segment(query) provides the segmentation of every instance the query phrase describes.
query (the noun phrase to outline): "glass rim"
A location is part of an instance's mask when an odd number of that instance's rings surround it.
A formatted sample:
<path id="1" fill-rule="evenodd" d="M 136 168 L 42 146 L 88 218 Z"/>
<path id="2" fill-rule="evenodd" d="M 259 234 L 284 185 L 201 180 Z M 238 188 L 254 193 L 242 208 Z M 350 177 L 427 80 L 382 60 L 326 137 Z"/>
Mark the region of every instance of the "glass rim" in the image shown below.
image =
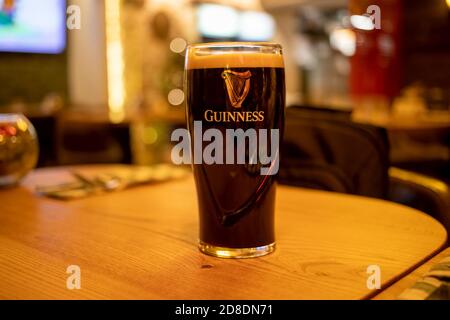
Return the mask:
<path id="1" fill-rule="evenodd" d="M 204 42 L 190 45 L 187 47 L 185 61 L 185 69 L 199 69 L 211 68 L 219 66 L 224 66 L 237 68 L 244 67 L 271 67 L 284 68 L 283 54 L 283 50 L 280 44 L 269 42 Z"/>
<path id="2" fill-rule="evenodd" d="M 280 44 L 273 42 L 249 42 L 229 41 L 222 42 L 210 42 L 198 43 L 188 44 L 187 49 L 197 49 L 220 48 L 230 48 L 228 49 L 235 48 L 263 48 L 282 49 L 282 46 Z"/>
<path id="3" fill-rule="evenodd" d="M 4 113 L 0 113 L 0 119 L 5 118 L 19 117 L 26 118 L 24 114 L 22 113 L 24 112 L 6 112 Z"/>

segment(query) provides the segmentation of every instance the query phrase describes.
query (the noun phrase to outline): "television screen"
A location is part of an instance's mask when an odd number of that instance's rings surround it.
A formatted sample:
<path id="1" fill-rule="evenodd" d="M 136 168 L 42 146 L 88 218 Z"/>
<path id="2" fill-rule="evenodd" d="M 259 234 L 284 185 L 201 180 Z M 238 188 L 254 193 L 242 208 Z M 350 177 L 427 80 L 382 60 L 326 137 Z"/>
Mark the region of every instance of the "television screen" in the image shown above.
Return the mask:
<path id="1" fill-rule="evenodd" d="M 199 6 L 197 14 L 198 16 L 198 28 L 203 37 L 222 39 L 229 39 L 237 36 L 239 24 L 239 15 L 236 10 L 228 6 L 213 4 L 203 4 Z"/>
<path id="2" fill-rule="evenodd" d="M 240 25 L 238 39 L 242 41 L 269 41 L 273 38 L 275 31 L 275 24 L 274 20 L 271 15 L 264 12 L 249 11 L 241 12 L 240 21 Z"/>
<path id="3" fill-rule="evenodd" d="M 273 38 L 275 31 L 275 23 L 273 18 L 268 13 L 257 11 L 243 11 L 235 9 L 229 6 L 216 4 L 202 4 L 198 6 L 197 14 L 198 24 L 198 29 L 203 38 L 210 40 L 224 40 L 257 41 L 268 41 Z"/>
<path id="4" fill-rule="evenodd" d="M 5 52 L 44 53 L 53 54 L 61 53 L 65 48 L 66 42 L 65 26 L 66 12 L 66 0 L 0 0 L 0 51 Z"/>

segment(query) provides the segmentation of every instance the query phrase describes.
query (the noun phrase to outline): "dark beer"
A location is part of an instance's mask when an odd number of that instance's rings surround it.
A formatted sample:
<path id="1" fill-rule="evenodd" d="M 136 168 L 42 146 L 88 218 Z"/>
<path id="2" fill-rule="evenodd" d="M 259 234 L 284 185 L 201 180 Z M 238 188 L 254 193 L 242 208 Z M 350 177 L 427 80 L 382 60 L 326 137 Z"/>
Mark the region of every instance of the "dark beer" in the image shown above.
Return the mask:
<path id="1" fill-rule="evenodd" d="M 201 121 L 202 133 L 212 128 L 219 130 L 225 139 L 228 129 L 242 129 L 245 133 L 249 129 L 254 129 L 258 142 L 263 138 L 260 129 L 278 129 L 281 137 L 284 125 L 285 84 L 283 62 L 279 45 L 266 45 L 262 48 L 270 52 L 260 52 L 258 45 L 253 45 L 249 48 L 242 46 L 240 51 L 230 50 L 223 52 L 212 51 L 208 54 L 196 51 L 196 46 L 190 47 L 187 52 L 186 77 L 187 117 L 193 151 L 195 138 L 194 122 Z M 261 174 L 262 165 L 259 160 L 250 161 L 249 141 L 245 139 L 245 163 L 237 163 L 238 151 L 237 144 L 234 144 L 234 163 L 193 163 L 200 217 L 200 248 L 203 252 L 222 257 L 248 257 L 262 255 L 273 251 L 275 242 L 274 228 L 275 182 L 276 172 Z M 271 137 L 268 133 L 268 153 L 279 157 L 278 150 L 272 150 Z M 206 148 L 211 141 L 202 141 L 201 149 Z M 222 152 L 226 154 L 229 144 L 224 143 Z M 202 50 L 208 45 L 199 45 Z M 228 48 L 226 44 L 217 44 L 221 46 Z M 267 165 L 272 170 L 278 170 Z"/>

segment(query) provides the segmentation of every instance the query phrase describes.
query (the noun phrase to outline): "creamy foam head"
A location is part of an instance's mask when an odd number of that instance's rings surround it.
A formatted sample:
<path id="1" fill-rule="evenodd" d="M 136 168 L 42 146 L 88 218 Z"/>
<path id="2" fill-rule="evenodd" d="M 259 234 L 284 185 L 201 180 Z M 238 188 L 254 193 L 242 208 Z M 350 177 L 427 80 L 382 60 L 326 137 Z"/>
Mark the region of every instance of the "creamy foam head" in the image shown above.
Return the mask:
<path id="1" fill-rule="evenodd" d="M 230 51 L 212 51 L 206 52 L 198 49 L 194 46 L 187 49 L 186 69 L 196 69 L 219 68 L 283 68 L 284 66 L 283 58 L 281 53 L 281 49 L 268 53 L 248 50 Z"/>

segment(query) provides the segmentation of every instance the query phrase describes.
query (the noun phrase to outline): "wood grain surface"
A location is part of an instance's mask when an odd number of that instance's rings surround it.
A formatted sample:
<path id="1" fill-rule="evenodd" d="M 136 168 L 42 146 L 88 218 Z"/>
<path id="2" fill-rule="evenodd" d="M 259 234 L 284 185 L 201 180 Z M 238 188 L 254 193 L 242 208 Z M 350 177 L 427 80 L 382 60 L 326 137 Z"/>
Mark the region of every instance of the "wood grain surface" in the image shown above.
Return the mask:
<path id="1" fill-rule="evenodd" d="M 381 268 L 382 289 L 401 278 L 440 250 L 446 240 L 446 232 L 438 222 L 421 212 L 389 202 L 353 196 L 280 186 L 277 191 L 276 221 L 277 249 L 275 253 L 261 258 L 242 260 L 226 260 L 203 255 L 197 249 L 198 216 L 195 189 L 192 177 L 160 184 L 143 186 L 118 192 L 67 202 L 45 198 L 35 194 L 33 186 L 70 180 L 67 169 L 38 169 L 26 179 L 21 187 L 0 190 L 0 298 L 5 299 L 365 299 L 376 295 L 380 291 L 367 289 L 367 266 L 376 264 Z M 81 270 L 81 290 L 66 289 L 66 270 L 69 265 L 78 265 Z M 76 169 L 87 174 L 125 169 L 119 166 L 96 166 Z"/>

